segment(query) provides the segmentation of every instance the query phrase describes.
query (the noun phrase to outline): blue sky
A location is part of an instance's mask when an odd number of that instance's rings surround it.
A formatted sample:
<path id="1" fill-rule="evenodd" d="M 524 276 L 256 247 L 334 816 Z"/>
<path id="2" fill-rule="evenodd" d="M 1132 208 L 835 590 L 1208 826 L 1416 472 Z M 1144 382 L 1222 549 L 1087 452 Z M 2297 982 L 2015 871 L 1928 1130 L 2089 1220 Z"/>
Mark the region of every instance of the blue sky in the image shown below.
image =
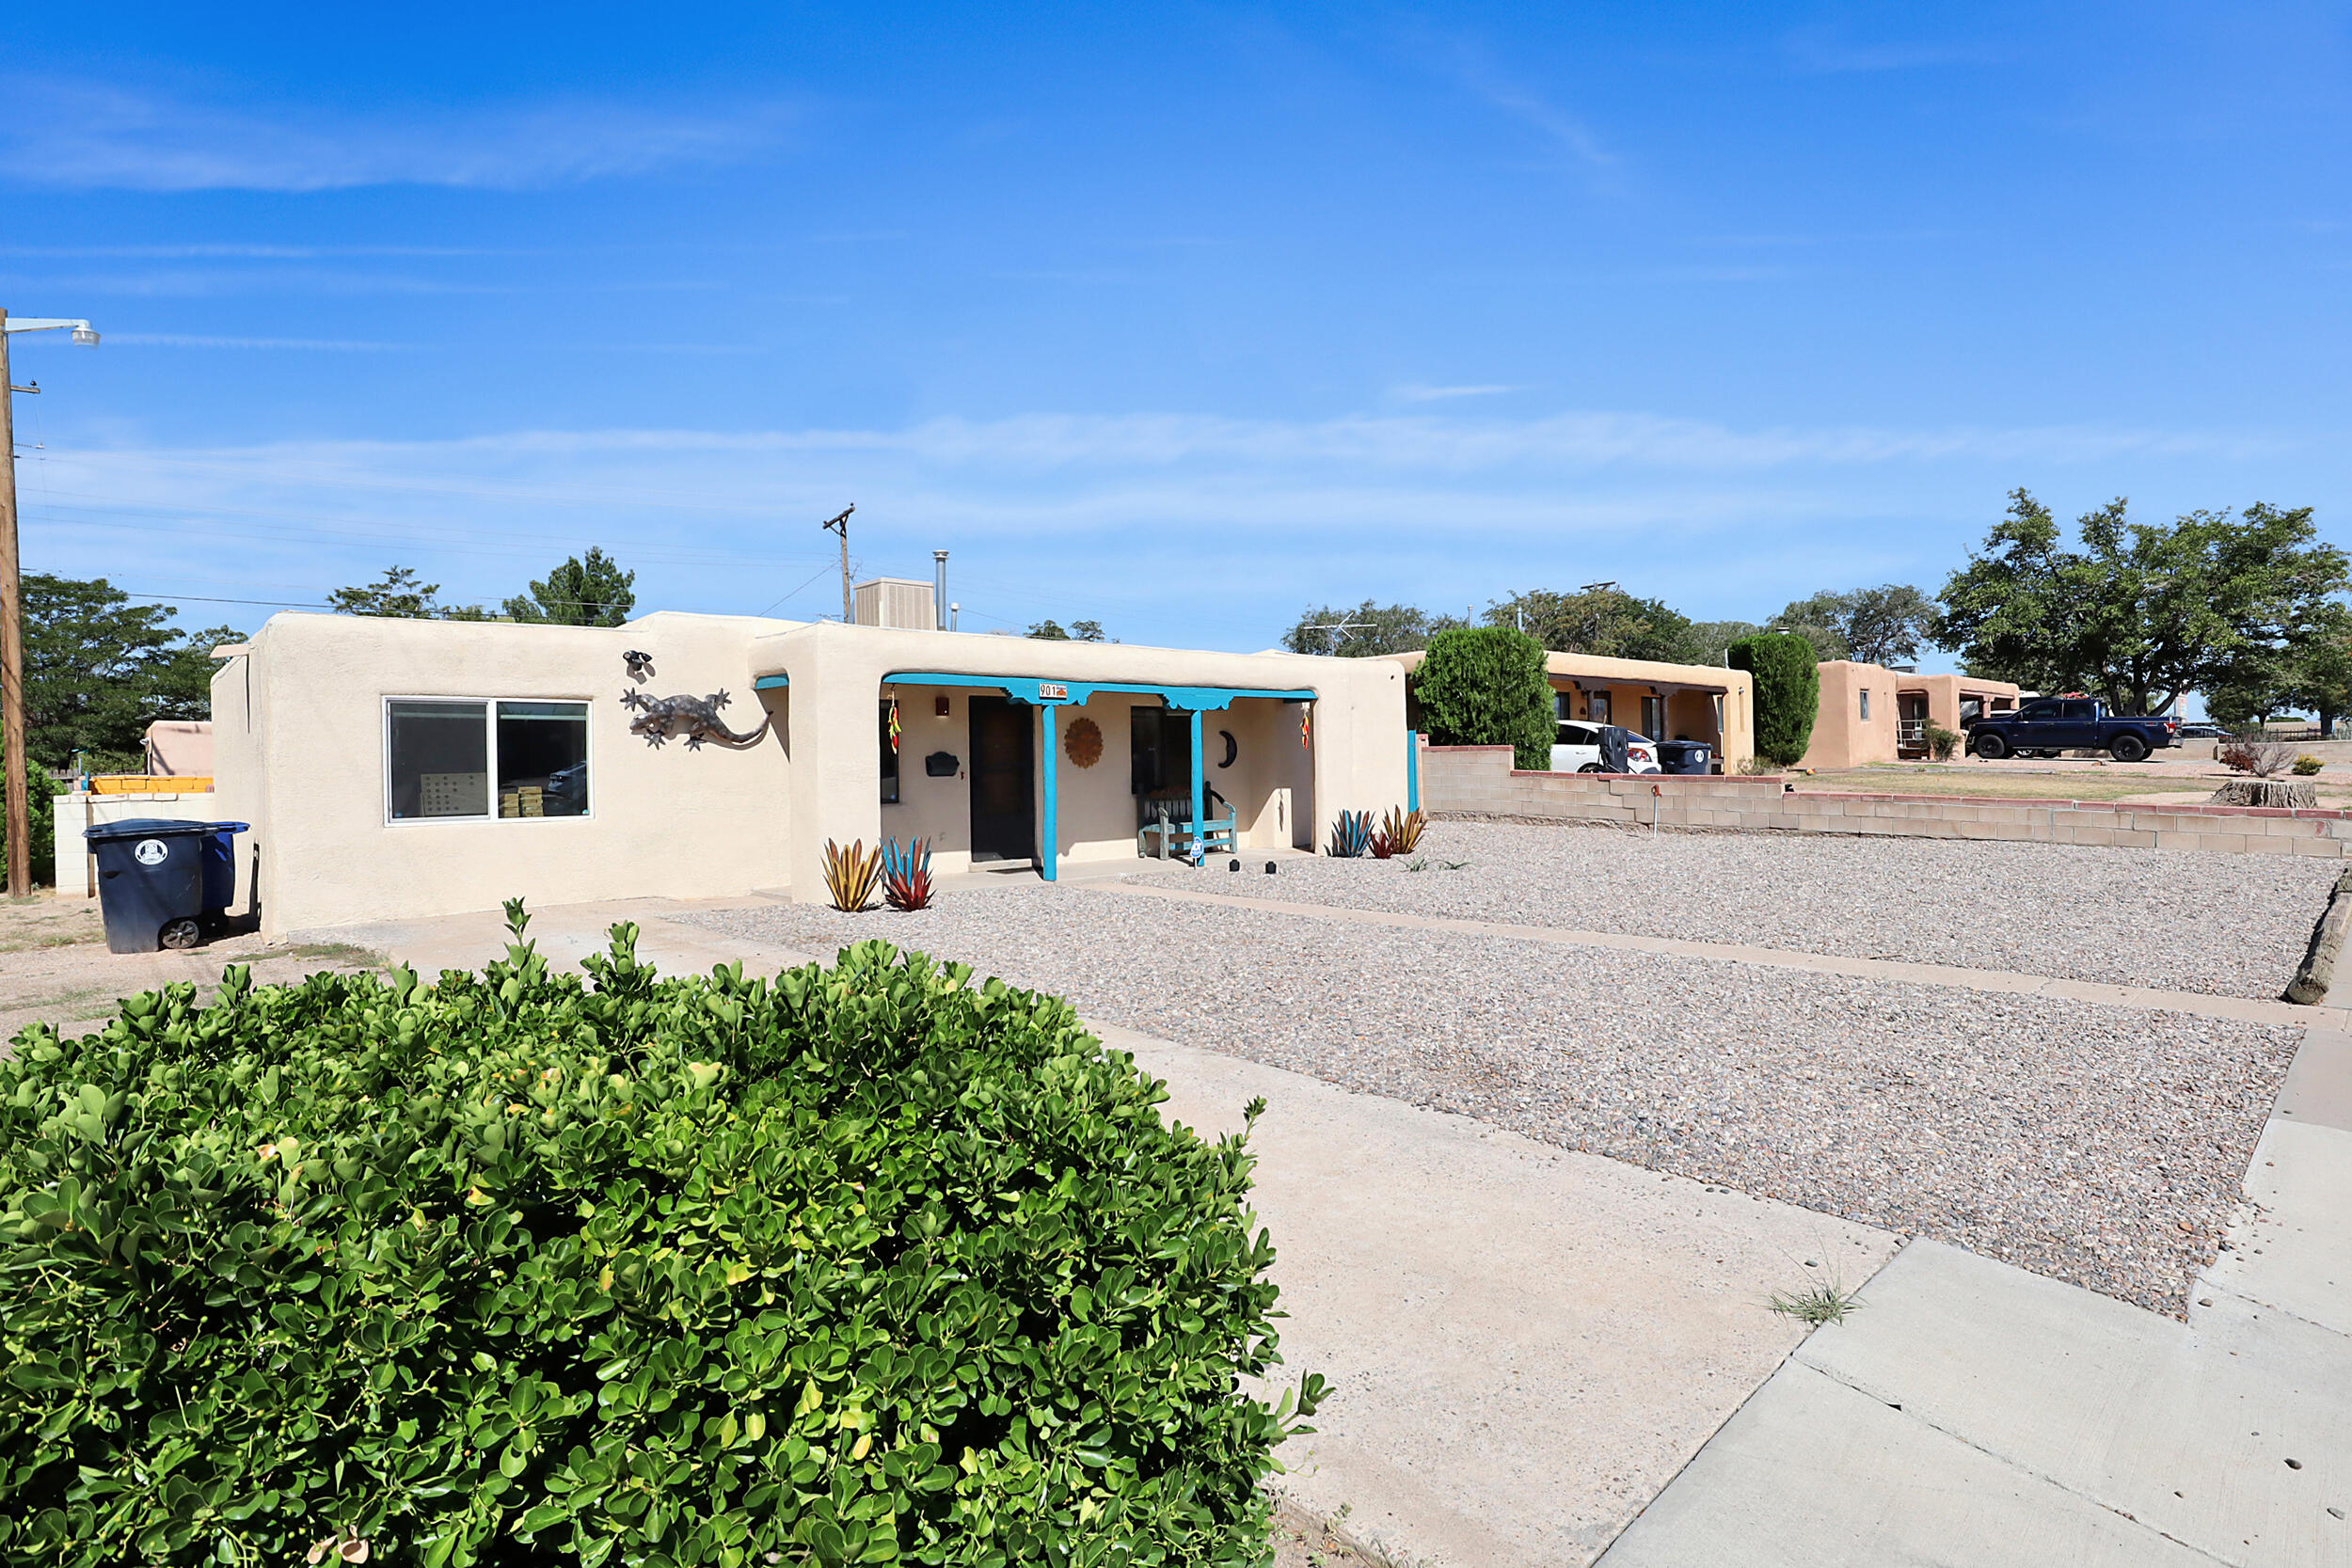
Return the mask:
<path id="1" fill-rule="evenodd" d="M 18 422 L 26 564 L 180 600 L 190 623 L 254 626 L 268 609 L 197 598 L 304 601 L 404 562 L 460 599 L 495 601 L 588 543 L 639 568 L 642 607 L 812 615 L 839 607 L 820 520 L 853 500 L 862 573 L 923 577 L 946 546 L 967 629 L 1091 616 L 1127 641 L 1265 647 L 1306 604 L 1375 598 L 1459 610 L 1515 591 L 1613 578 L 1702 618 L 1759 618 L 1809 591 L 1905 579 L 1933 590 L 2024 484 L 2068 516 L 2122 494 L 2149 516 L 2259 501 L 2312 506 L 2340 544 L 2352 499 L 2352 7 L 2242 7 L 1533 8 L 25 8 L 0 76 L 0 303 L 16 314 L 90 316 L 105 346 L 17 338 Z"/>

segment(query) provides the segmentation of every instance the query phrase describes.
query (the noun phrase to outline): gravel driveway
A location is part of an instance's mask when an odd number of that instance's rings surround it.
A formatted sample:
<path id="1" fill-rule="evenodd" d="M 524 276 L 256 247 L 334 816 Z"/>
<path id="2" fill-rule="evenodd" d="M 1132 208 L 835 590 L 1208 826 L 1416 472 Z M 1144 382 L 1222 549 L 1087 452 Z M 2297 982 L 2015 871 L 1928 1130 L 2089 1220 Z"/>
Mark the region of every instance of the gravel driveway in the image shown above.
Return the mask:
<path id="1" fill-rule="evenodd" d="M 1275 1064 L 1359 1090 L 1473 1116 L 1549 1141 L 1957 1244 L 2161 1311 L 2180 1313 L 2188 1278 L 2210 1257 L 2298 1032 L 2058 1001 L 1891 986 L 1736 964 L 1319 921 L 1310 917 L 1184 904 L 1102 889 L 1027 887 L 959 894 L 917 915 L 788 906 L 700 912 L 676 918 L 820 953 L 874 936 L 1069 997 L 1088 1018 Z"/>
<path id="2" fill-rule="evenodd" d="M 1918 839 L 1636 832 L 1603 826 L 1442 822 L 1432 825 L 1419 851 L 1429 869 L 1409 873 L 1404 861 L 1315 859 L 1283 863 L 1278 877 L 1216 878 L 1215 891 L 1406 912 L 1766 946 L 1849 957 L 1880 958 L 2274 1000 L 2292 977 L 2343 863 L 2298 857 Z M 1443 871 L 1440 860 L 1470 861 L 1462 871 Z"/>

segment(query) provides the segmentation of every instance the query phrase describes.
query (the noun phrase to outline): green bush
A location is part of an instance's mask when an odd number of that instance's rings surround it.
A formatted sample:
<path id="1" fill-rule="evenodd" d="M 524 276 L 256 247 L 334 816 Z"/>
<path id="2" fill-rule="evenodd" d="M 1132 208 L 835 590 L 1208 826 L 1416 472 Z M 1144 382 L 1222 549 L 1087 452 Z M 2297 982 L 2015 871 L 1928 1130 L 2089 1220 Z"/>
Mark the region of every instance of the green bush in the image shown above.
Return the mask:
<path id="1" fill-rule="evenodd" d="M 1925 725 L 1924 736 L 1933 760 L 1941 762 L 1949 761 L 1963 740 L 1962 734 L 1930 720 Z"/>
<path id="2" fill-rule="evenodd" d="M 2297 754 L 2293 765 L 2293 772 L 2299 776 L 2312 776 L 2321 771 L 2325 766 L 2323 759 L 2308 754 Z"/>
<path id="3" fill-rule="evenodd" d="M 54 879 L 56 788 L 45 768 L 28 756 L 24 766 L 28 801 L 29 832 L 27 836 L 28 861 L 32 882 L 48 885 Z M 7 833 L 5 812 L 0 812 L 0 868 L 5 866 Z M 0 748 L 0 767 L 5 767 L 5 750 Z"/>
<path id="4" fill-rule="evenodd" d="M 1755 747 L 1757 754 L 1781 767 L 1793 766 L 1805 755 L 1818 713 L 1820 695 L 1819 673 L 1813 644 L 1801 636 L 1766 632 L 1732 643 L 1726 654 L 1731 666 L 1749 671 L 1755 678 Z"/>
<path id="5" fill-rule="evenodd" d="M 0 1074 L 0 1561 L 294 1563 L 321 1544 L 366 1542 L 374 1560 L 421 1564 L 1256 1563 L 1265 1547 L 1271 1447 L 1296 1425 L 1240 1389 L 1274 1361 L 1272 1247 L 1244 1206 L 1253 1162 L 1240 1137 L 1206 1142 L 1158 1115 L 1165 1089 L 1082 1030 L 1068 1006 L 871 942 L 770 982 L 725 969 L 664 979 L 635 961 L 628 925 L 581 977 L 554 974 L 519 934 L 505 961 L 422 985 L 406 970 L 255 989 L 240 965 L 207 1006 L 186 984 L 128 1000 L 103 1030 L 72 1041 L 34 1024 Z"/>
<path id="6" fill-rule="evenodd" d="M 1554 697 L 1547 676 L 1545 649 L 1534 639 L 1509 626 L 1446 629 L 1429 640 L 1425 657 L 1414 673 L 1414 692 L 1422 713 L 1422 727 L 1437 745 L 1512 745 L 1517 768 L 1527 769 L 1548 769 L 1556 729 Z"/>

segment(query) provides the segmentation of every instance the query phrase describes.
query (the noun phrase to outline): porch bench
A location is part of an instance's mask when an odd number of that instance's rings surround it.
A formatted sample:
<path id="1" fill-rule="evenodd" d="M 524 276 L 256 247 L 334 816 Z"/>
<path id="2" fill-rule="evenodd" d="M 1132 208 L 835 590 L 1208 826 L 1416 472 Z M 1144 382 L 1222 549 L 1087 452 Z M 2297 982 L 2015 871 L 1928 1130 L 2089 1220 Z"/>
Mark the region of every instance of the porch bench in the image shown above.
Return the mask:
<path id="1" fill-rule="evenodd" d="M 1213 789 L 1208 792 L 1208 816 L 1199 830 L 1197 849 L 1189 792 L 1180 797 L 1150 796 L 1138 798 L 1137 853 L 1144 857 L 1192 859 L 1197 853 L 1233 852 L 1237 846 L 1237 821 L 1232 806 Z M 1225 815 L 1216 815 L 1221 805 Z"/>

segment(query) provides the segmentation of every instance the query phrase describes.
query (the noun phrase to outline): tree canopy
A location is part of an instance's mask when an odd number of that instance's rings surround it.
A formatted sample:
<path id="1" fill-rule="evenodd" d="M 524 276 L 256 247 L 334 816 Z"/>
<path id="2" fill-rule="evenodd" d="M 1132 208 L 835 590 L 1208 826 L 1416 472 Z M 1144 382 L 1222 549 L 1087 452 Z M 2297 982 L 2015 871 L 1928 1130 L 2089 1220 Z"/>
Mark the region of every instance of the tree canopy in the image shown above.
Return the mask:
<path id="1" fill-rule="evenodd" d="M 2050 510 L 2022 489 L 2013 492 L 2008 514 L 1939 594 L 1945 611 L 1938 641 L 1961 653 L 1970 673 L 2042 690 L 2092 690 L 2122 713 L 2162 712 L 2186 689 L 2229 691 L 2267 669 L 2283 668 L 2292 650 L 2312 641 L 2329 621 L 2329 606 L 2347 584 L 2346 556 L 2335 546 L 2317 543 L 2310 508 L 2286 510 L 2257 503 L 2242 513 L 2194 511 L 2167 525 L 2133 523 L 2122 498 L 2076 520 L 2079 547 L 2070 547 Z"/>
<path id="2" fill-rule="evenodd" d="M 1755 680 L 1754 742 L 1757 755 L 1782 767 L 1796 765 L 1806 752 L 1819 710 L 1819 665 L 1809 641 L 1794 634 L 1766 631 L 1733 645 L 1728 652 L 1730 665 L 1751 672 Z"/>
<path id="3" fill-rule="evenodd" d="M 165 606 L 137 606 L 104 578 L 84 580 L 29 572 L 22 577 L 27 753 L 38 764 L 62 769 L 77 748 L 87 753 L 95 771 L 138 770 L 145 727 L 154 719 L 209 719 L 213 646 L 243 641 L 243 634 L 226 626 L 188 633 L 174 626 L 175 613 Z"/>
<path id="4" fill-rule="evenodd" d="M 1883 666 L 1915 661 L 1922 646 L 1933 639 L 1940 620 L 1935 602 L 1916 587 L 1890 583 L 1880 587 L 1842 592 L 1823 591 L 1788 605 L 1767 625 L 1770 630 L 1803 637 L 1815 647 L 1817 661 L 1851 659 Z"/>
<path id="5" fill-rule="evenodd" d="M 476 607 L 450 607 L 438 601 L 439 585 L 421 583 L 415 569 L 396 565 L 389 567 L 372 585 L 341 587 L 329 594 L 328 608 L 343 613 L 378 617 L 423 619 L 443 618 L 484 619 L 485 615 Z"/>
<path id="6" fill-rule="evenodd" d="M 1370 598 L 1352 608 L 1326 606 L 1304 610 L 1296 623 L 1282 635 L 1281 645 L 1292 652 L 1351 657 L 1375 657 L 1426 648 L 1435 632 L 1469 624 L 1454 616 L 1433 615 L 1413 606 L 1394 604 L 1384 607 Z"/>
<path id="7" fill-rule="evenodd" d="M 572 556 L 551 570 L 547 579 L 531 581 L 527 594 L 507 598 L 502 607 L 506 619 L 520 623 L 590 626 L 618 626 L 626 622 L 636 601 L 633 590 L 635 572 L 626 571 L 597 547 L 591 546 L 584 557 Z"/>
<path id="8" fill-rule="evenodd" d="M 1546 670 L 1545 650 L 1534 638 L 1506 626 L 1447 628 L 1430 639 L 1426 657 L 1413 673 L 1413 691 L 1421 708 L 1421 726 L 1438 745 L 1513 745 L 1516 768 L 1546 769 L 1556 731 L 1554 701 Z"/>
<path id="9" fill-rule="evenodd" d="M 1051 619 L 1031 625 L 1026 635 L 1034 640 L 1067 641 L 1104 643 L 1107 639 L 1100 623 L 1090 620 L 1076 620 L 1066 629 Z"/>
<path id="10" fill-rule="evenodd" d="M 1613 586 L 1599 586 L 1565 594 L 1543 590 L 1525 591 L 1490 605 L 1486 616 L 1488 625 L 1522 629 L 1547 649 L 1612 657 L 1679 663 L 1711 662 L 1708 641 L 1692 621 L 1657 599 L 1641 599 Z"/>

